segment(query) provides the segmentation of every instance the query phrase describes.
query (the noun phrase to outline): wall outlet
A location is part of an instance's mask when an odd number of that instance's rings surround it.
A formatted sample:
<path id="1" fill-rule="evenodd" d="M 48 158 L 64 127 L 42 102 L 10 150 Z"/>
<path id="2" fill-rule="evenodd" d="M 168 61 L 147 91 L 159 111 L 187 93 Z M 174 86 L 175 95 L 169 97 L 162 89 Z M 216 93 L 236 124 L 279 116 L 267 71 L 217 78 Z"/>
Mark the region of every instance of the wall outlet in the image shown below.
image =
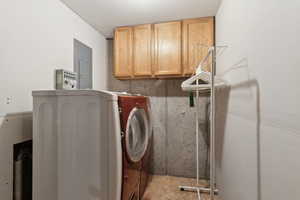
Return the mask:
<path id="1" fill-rule="evenodd" d="M 12 104 L 12 97 L 6 97 L 6 103 L 7 105 Z"/>

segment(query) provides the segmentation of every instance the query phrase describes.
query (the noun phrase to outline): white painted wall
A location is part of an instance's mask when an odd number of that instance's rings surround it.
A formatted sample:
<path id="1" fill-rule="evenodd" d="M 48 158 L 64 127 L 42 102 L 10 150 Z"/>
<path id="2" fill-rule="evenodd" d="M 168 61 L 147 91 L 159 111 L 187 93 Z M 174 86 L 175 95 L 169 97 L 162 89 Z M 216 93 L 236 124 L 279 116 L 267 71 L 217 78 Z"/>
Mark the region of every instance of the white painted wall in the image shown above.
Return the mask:
<path id="1" fill-rule="evenodd" d="M 219 100 L 218 105 L 217 178 L 222 200 L 266 200 L 299 199 L 300 193 L 298 187 L 300 183 L 300 161 L 299 157 L 300 151 L 300 89 L 299 85 L 300 63 L 299 49 L 300 39 L 300 13 L 300 1 L 260 0 L 243 1 L 223 0 L 216 18 L 216 39 L 218 45 L 224 44 L 229 46 L 222 55 L 218 55 L 217 70 L 232 87 L 228 93 L 224 90 L 218 93 Z"/>
<path id="2" fill-rule="evenodd" d="M 13 199 L 13 154 L 13 146 L 18 143 L 32 139 L 32 112 L 26 113 L 10 114 L 5 117 L 0 117 L 0 199 L 11 200 Z"/>
<path id="3" fill-rule="evenodd" d="M 0 24 L 0 199 L 12 199 L 13 153 L 13 144 L 32 138 L 32 116 L 31 112 L 23 114 L 23 111 L 32 111 L 32 98 L 31 94 L 32 90 L 54 89 L 54 69 L 61 68 L 73 70 L 73 39 L 75 38 L 89 46 L 93 49 L 93 64 L 94 78 L 93 83 L 94 89 L 107 89 L 107 69 L 106 42 L 105 38 L 58 0 L 29 0 L 23 1 L 15 0 L 1 1 Z M 12 98 L 12 103 L 6 104 L 6 97 Z"/>
<path id="4" fill-rule="evenodd" d="M 106 42 L 105 38 L 84 21 L 77 15 L 58 0 L 27 0 L 25 1 L 13 0 L 1 2 L 0 23 L 0 108 L 0 114 L 28 111 L 32 109 L 32 102 L 31 91 L 42 89 L 54 89 L 54 69 L 61 68 L 73 70 L 73 39 L 76 38 L 93 49 L 94 84 L 94 89 L 106 89 L 107 75 Z M 12 97 L 12 104 L 6 105 L 6 97 Z"/>

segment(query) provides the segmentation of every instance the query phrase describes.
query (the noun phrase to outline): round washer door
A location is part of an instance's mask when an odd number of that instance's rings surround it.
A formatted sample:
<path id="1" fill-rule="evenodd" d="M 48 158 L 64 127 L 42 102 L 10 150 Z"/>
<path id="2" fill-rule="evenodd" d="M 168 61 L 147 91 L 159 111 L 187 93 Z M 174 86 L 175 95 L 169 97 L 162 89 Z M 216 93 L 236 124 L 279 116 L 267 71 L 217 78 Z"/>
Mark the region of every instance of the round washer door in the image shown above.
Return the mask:
<path id="1" fill-rule="evenodd" d="M 134 162 L 138 162 L 142 159 L 146 152 L 148 145 L 149 140 L 150 130 L 149 120 L 146 113 L 144 109 L 134 108 L 130 113 L 127 123 L 126 130 L 125 141 L 127 154 L 130 161 Z"/>

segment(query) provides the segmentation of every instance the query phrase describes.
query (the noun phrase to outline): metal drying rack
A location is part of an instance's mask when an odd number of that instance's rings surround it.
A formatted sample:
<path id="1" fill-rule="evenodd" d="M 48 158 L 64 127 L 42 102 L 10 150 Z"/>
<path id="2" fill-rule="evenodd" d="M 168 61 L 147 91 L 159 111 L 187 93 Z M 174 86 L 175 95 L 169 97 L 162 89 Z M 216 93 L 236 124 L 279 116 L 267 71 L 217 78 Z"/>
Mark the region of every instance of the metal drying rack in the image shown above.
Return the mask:
<path id="1" fill-rule="evenodd" d="M 194 91 L 196 94 L 196 145 L 197 167 L 197 186 L 179 186 L 179 190 L 186 191 L 197 192 L 198 200 L 201 200 L 201 193 L 210 193 L 210 200 L 215 200 L 215 194 L 219 193 L 216 188 L 215 177 L 215 93 L 216 87 L 220 87 L 225 85 L 225 82 L 215 77 L 216 71 L 216 48 L 225 48 L 228 46 L 213 46 L 209 47 L 207 55 L 200 63 L 196 71 L 195 75 L 183 82 L 181 86 L 184 91 Z M 201 90 L 206 90 L 210 88 L 210 104 L 211 102 L 210 111 L 210 159 L 209 157 L 210 163 L 210 188 L 203 187 L 199 187 L 199 119 L 199 95 Z M 208 60 L 212 55 L 211 72 L 207 72 L 202 70 L 203 66 Z M 199 80 L 205 83 L 199 84 Z"/>

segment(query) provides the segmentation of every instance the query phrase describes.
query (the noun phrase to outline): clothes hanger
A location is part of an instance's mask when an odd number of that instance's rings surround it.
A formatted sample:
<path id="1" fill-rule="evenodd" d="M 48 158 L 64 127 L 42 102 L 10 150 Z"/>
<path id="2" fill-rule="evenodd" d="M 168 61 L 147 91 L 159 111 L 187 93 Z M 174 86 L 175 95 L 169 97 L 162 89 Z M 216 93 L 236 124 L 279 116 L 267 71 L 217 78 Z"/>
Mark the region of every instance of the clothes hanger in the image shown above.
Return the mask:
<path id="1" fill-rule="evenodd" d="M 193 91 L 210 89 L 211 87 L 211 81 L 212 77 L 211 72 L 205 71 L 203 69 L 204 64 L 206 63 L 215 50 L 215 47 L 210 47 L 206 56 L 200 63 L 197 68 L 196 71 L 195 75 L 184 81 L 181 86 L 184 91 Z M 225 85 L 225 84 L 226 83 L 216 76 L 214 76 L 214 85 L 215 87 L 219 87 Z M 199 84 L 199 79 L 201 82 L 201 84 Z"/>

